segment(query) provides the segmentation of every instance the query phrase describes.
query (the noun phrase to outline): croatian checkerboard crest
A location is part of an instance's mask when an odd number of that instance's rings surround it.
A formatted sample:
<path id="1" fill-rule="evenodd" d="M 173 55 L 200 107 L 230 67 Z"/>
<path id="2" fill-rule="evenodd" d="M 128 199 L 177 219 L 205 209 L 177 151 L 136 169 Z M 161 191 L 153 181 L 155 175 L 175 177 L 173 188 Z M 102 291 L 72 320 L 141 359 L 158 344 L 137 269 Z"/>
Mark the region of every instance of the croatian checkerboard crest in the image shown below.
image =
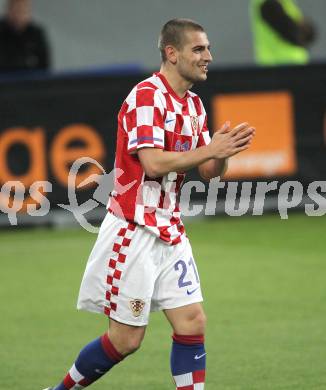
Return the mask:
<path id="1" fill-rule="evenodd" d="M 141 314 L 145 305 L 145 303 L 143 300 L 139 299 L 133 299 L 135 300 L 131 300 L 129 304 L 130 304 L 130 308 L 134 316 L 135 317 L 139 317 Z"/>

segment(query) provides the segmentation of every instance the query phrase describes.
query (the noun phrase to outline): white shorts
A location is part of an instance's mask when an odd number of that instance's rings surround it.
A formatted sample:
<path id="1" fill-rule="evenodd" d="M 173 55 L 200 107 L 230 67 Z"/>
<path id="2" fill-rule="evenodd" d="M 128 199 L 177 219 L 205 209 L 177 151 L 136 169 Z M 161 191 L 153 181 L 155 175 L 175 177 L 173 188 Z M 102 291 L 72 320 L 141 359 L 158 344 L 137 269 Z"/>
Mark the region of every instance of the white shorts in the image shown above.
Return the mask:
<path id="1" fill-rule="evenodd" d="M 188 238 L 184 235 L 180 243 L 172 246 L 166 244 L 143 227 L 131 224 L 108 213 L 101 226 L 97 240 L 89 257 L 81 285 L 78 299 L 77 308 L 93 312 L 104 313 L 116 321 L 130 325 L 139 326 L 148 325 L 150 311 L 170 309 L 202 301 L 200 283 L 196 266 Z"/>

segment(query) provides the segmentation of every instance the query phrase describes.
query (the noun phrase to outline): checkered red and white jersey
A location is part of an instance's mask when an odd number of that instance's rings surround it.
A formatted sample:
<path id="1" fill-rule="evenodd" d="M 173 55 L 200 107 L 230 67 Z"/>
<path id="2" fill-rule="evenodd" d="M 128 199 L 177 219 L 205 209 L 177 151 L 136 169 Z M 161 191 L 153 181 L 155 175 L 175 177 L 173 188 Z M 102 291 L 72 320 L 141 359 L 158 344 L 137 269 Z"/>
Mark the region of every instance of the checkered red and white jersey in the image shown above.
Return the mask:
<path id="1" fill-rule="evenodd" d="M 182 152 L 206 145 L 211 141 L 207 127 L 206 113 L 200 98 L 194 93 L 188 90 L 184 98 L 178 97 L 162 74 L 156 73 L 149 78 L 135 86 L 124 102 L 118 116 L 118 127 L 116 157 L 115 161 L 116 175 L 115 185 L 109 200 L 109 211 L 129 221 L 145 227 L 168 244 L 178 244 L 184 231 L 184 227 L 181 221 L 178 196 L 186 173 L 171 172 L 164 177 L 153 179 L 146 176 L 137 155 L 137 149 L 148 147 L 158 148 L 168 151 Z"/>

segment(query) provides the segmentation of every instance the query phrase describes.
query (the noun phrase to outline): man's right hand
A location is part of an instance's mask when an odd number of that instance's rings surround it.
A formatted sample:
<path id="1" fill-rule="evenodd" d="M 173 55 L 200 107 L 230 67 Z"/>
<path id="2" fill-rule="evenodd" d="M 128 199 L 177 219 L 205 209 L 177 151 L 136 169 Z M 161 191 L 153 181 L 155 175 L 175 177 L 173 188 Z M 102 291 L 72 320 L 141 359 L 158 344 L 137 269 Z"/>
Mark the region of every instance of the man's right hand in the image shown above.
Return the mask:
<path id="1" fill-rule="evenodd" d="M 247 149 L 248 149 L 255 134 L 255 128 L 251 127 L 248 123 L 242 123 L 238 125 L 232 129 L 230 129 L 230 123 L 226 122 L 222 127 L 222 128 L 216 131 L 213 136 L 211 142 L 208 146 L 210 149 L 212 156 L 212 158 L 219 159 L 227 158 Z"/>

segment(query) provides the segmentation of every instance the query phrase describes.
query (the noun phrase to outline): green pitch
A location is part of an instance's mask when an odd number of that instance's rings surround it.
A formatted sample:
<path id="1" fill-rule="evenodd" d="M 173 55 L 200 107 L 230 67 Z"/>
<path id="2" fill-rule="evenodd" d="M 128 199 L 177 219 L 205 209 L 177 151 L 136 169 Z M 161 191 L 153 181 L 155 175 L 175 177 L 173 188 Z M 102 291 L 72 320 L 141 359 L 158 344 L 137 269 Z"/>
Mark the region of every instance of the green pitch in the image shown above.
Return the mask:
<path id="1" fill-rule="evenodd" d="M 208 320 L 207 339 L 208 365 L 206 390 L 251 390 L 286 389 L 305 390 L 326 389 L 326 219 L 290 214 L 289 220 L 283 222 L 278 216 L 231 218 L 213 218 L 187 224 L 187 231 L 192 241 L 195 256 L 200 272 Z M 0 388 L 6 390 L 38 390 L 57 383 L 70 367 L 80 349 L 87 343 L 104 332 L 107 322 L 104 316 L 75 311 L 75 301 L 86 260 L 96 236 L 81 230 L 61 230 L 39 229 L 0 232 L 1 267 L 0 376 Z M 160 312 L 152 316 L 143 346 L 140 351 L 126 360 L 90 388 L 120 390 L 132 389 L 151 390 L 174 390 L 169 371 L 170 329 Z"/>

